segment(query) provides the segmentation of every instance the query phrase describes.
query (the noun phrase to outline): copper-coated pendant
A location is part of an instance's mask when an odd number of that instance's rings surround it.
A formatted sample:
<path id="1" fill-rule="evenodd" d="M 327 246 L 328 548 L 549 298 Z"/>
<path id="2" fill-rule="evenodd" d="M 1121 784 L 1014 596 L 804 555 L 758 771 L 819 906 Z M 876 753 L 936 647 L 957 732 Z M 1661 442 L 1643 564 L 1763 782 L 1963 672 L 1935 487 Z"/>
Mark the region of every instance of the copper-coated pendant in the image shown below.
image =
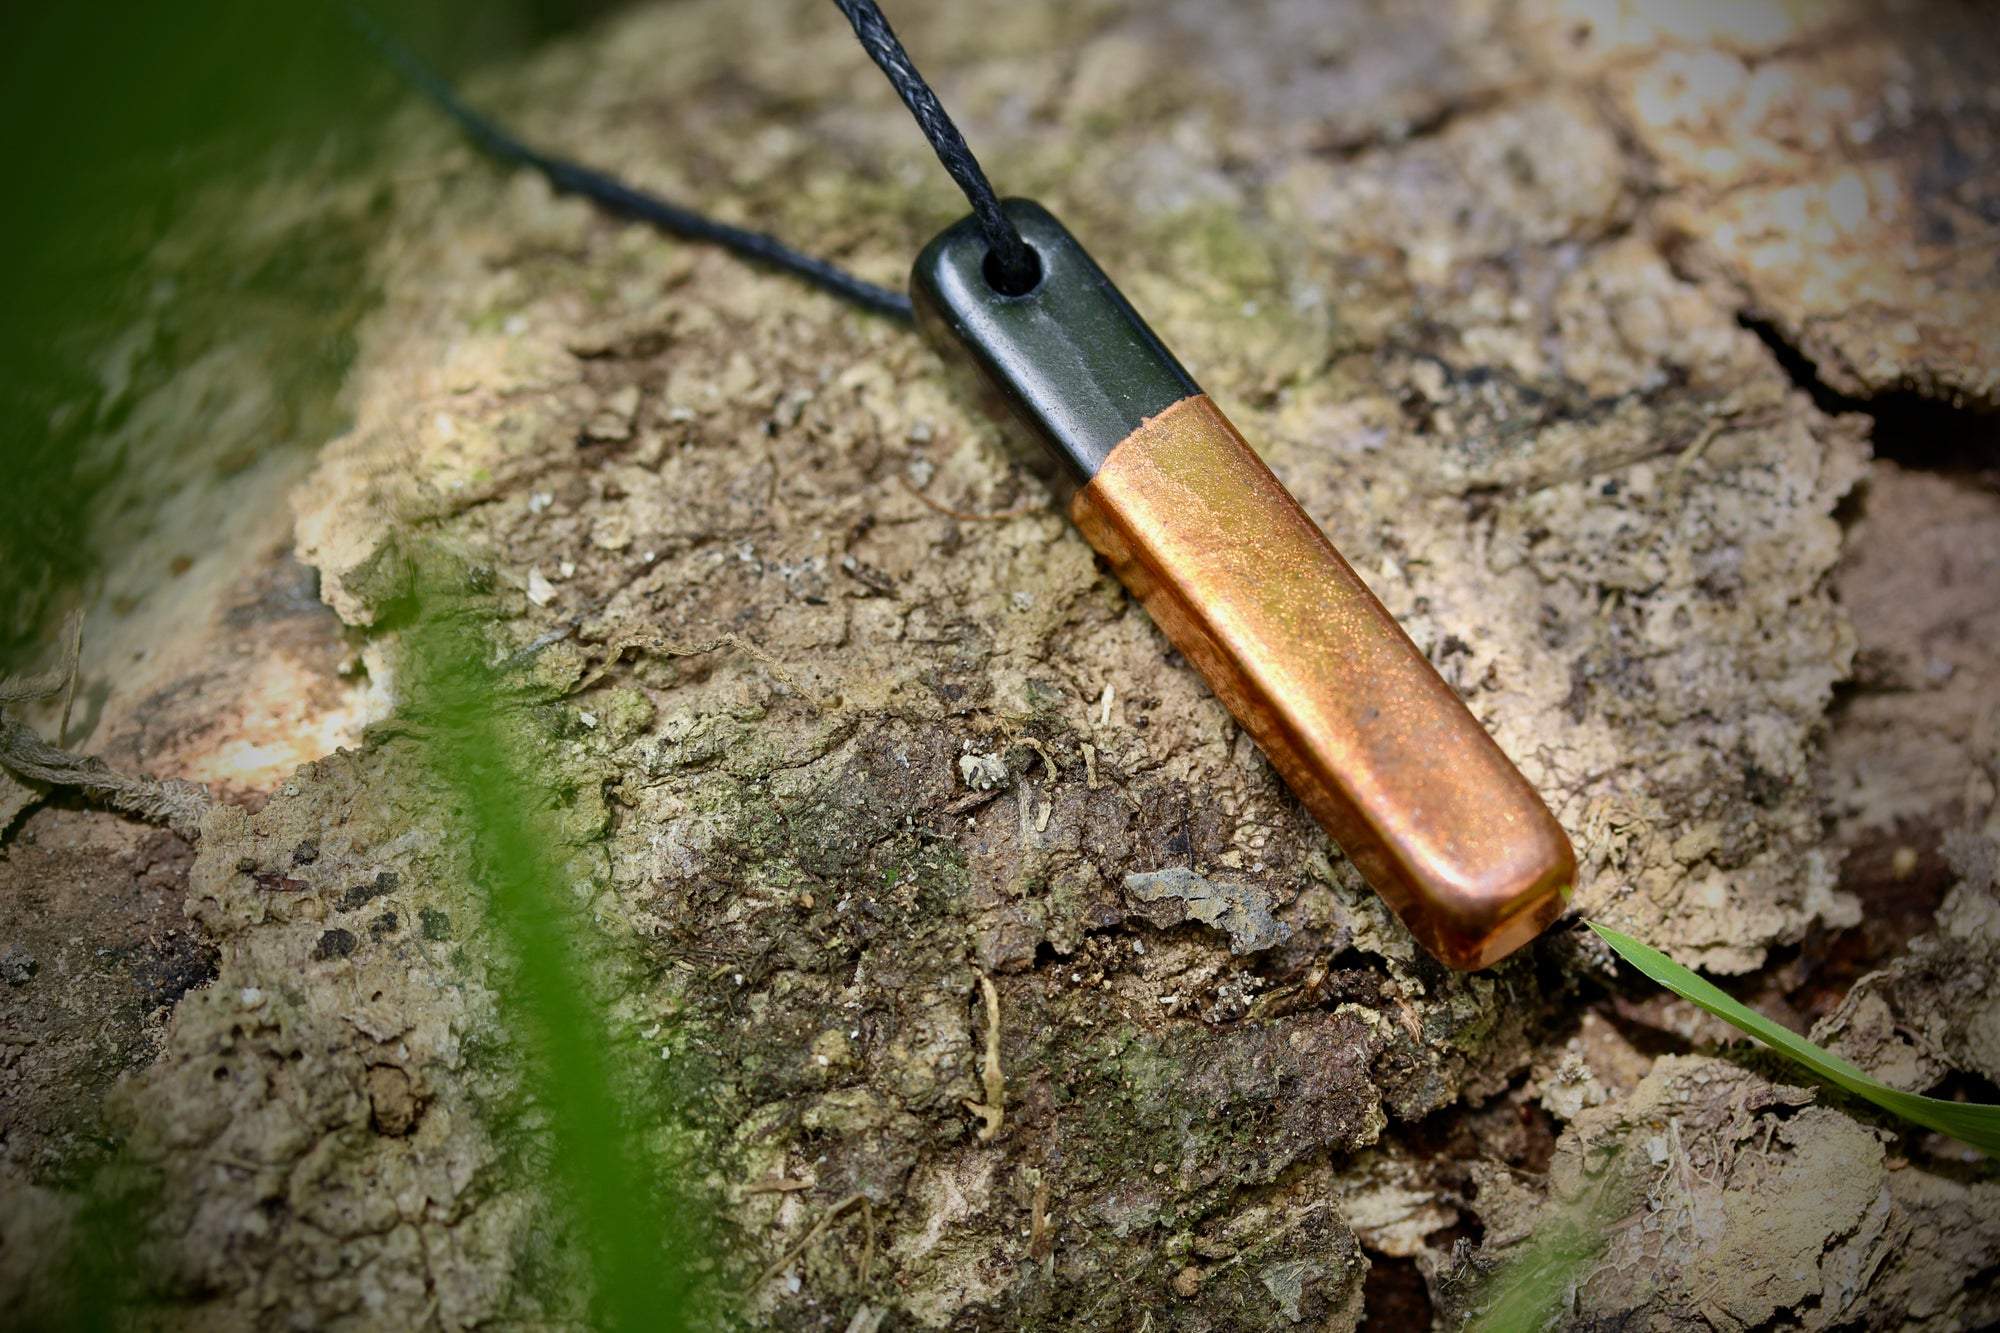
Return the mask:
<path id="1" fill-rule="evenodd" d="M 919 325 L 948 360 L 967 370 L 975 397 L 1050 453 L 1077 526 L 1217 694 L 1310 811 L 1428 950 L 1451 966 L 1470 970 L 1497 962 L 1541 932 L 1559 914 L 1576 872 L 1571 844 L 1543 801 L 1311 519 L 1059 222 L 1032 201 L 1005 205 L 1042 264 L 1040 283 L 1019 297 L 996 293 L 983 274 L 987 245 L 971 218 L 942 233 L 920 254 L 910 284 Z"/>

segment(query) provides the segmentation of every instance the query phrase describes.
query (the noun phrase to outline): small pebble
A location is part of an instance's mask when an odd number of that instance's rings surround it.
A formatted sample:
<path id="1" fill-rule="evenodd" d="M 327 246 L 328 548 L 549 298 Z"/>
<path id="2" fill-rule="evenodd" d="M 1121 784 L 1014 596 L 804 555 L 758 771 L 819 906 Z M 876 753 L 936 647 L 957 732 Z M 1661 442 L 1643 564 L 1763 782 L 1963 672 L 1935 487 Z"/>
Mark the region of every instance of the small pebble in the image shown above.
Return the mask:
<path id="1" fill-rule="evenodd" d="M 31 952 L 17 942 L 9 945 L 4 954 L 0 954 L 0 975 L 10 986 L 22 986 L 31 980 L 38 967 L 38 961 Z"/>

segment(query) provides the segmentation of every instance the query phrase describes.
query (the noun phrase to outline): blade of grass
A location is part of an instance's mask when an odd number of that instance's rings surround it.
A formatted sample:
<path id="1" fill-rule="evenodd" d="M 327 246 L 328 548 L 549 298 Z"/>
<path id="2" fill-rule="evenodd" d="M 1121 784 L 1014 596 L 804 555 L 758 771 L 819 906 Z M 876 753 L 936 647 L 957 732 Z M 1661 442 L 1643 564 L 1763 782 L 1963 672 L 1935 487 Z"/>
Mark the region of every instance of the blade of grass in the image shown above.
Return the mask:
<path id="1" fill-rule="evenodd" d="M 144 1287 L 142 1255 L 146 1244 L 147 1220 L 156 1204 L 156 1179 L 147 1171 L 122 1155 L 99 1174 L 77 1211 L 54 1305 L 45 1312 L 43 1325 L 31 1318 L 28 1324 L 71 1333 L 113 1333 L 130 1326 L 127 1316 Z"/>
<path id="2" fill-rule="evenodd" d="M 1530 1235 L 1482 1285 L 1480 1302 L 1467 1319 L 1460 1333 L 1524 1333 L 1556 1327 L 1568 1307 L 1570 1295 L 1609 1239 L 1608 1228 L 1638 1204 L 1637 1196 L 1608 1165 L 1601 1171 L 1596 1187 L 1575 1199 L 1550 1202 Z M 1948 1135 L 2000 1158 L 2000 1107 L 1945 1101 L 1888 1088 L 1857 1067 L 1750 1010 L 1689 969 L 1621 932 L 1586 922 L 1620 957 L 1662 986 L 1788 1056 L 1822 1078 L 1913 1123 Z"/>
<path id="3" fill-rule="evenodd" d="M 422 760 L 450 794 L 450 832 L 471 849 L 471 879 L 483 893 L 483 915 L 506 960 L 501 1010 L 517 1040 L 523 1100 L 539 1110 L 538 1183 L 546 1193 L 548 1229 L 569 1241 L 587 1268 L 590 1291 L 536 1291 L 557 1311 L 587 1302 L 592 1328 L 670 1332 L 692 1326 L 713 1302 L 712 1282 L 696 1282 L 709 1248 L 692 1190 L 664 1174 L 645 1136 L 669 1123 L 674 1108 L 647 1097 L 643 1079 L 630 1078 L 593 985 L 615 974 L 616 960 L 564 870 L 548 763 L 538 763 L 532 698 L 490 662 L 485 609 L 441 591 L 453 585 L 448 562 L 431 560 L 418 615 L 403 634 L 404 711 L 423 742 Z M 144 1167 L 121 1156 L 100 1174 L 78 1214 L 50 1326 L 87 1333 L 120 1328 L 159 1296 L 148 1288 L 142 1260 L 155 1183 Z"/>
<path id="4" fill-rule="evenodd" d="M 1594 922 L 1586 922 L 1618 955 L 1659 984 L 1793 1059 L 1825 1080 L 1912 1123 L 1949 1136 L 2000 1159 L 2000 1106 L 1954 1102 L 1900 1091 L 1879 1082 L 1854 1065 L 1747 1008 L 1686 967 L 1630 937 Z"/>
<path id="5" fill-rule="evenodd" d="M 1626 1197 L 1609 1171 L 1594 1191 L 1573 1200 L 1548 1205 L 1537 1217 L 1533 1233 L 1513 1251 L 1481 1288 L 1482 1301 L 1463 1322 L 1458 1333 L 1525 1333 L 1552 1328 L 1568 1304 L 1573 1287 L 1610 1240 L 1609 1226 L 1636 1202 Z"/>
<path id="6" fill-rule="evenodd" d="M 434 596 L 404 637 L 410 711 L 421 720 L 432 770 L 453 790 L 460 812 L 458 832 L 474 849 L 475 880 L 486 896 L 486 919 L 513 962 L 504 1005 L 522 1039 L 526 1090 L 547 1114 L 547 1183 L 591 1270 L 593 1324 L 606 1329 L 670 1330 L 687 1326 L 694 1219 L 673 1214 L 689 1200 L 656 1170 L 641 1141 L 641 1108 L 628 1105 L 604 1014 L 589 992 L 589 979 L 611 965 L 587 903 L 568 884 L 549 810 L 547 764 L 536 764 L 532 715 L 516 685 L 491 668 L 478 616 L 457 615 L 448 599 Z"/>

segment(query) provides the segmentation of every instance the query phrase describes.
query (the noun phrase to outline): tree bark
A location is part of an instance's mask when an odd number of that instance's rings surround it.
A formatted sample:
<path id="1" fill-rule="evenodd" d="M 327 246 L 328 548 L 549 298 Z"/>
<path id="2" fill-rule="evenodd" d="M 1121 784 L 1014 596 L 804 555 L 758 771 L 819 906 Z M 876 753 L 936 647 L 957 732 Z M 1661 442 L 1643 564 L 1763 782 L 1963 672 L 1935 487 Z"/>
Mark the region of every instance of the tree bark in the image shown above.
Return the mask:
<path id="1" fill-rule="evenodd" d="M 685 1065 L 709 1194 L 748 1281 L 853 1194 L 867 1196 L 745 1300 L 743 1316 L 787 1328 L 1352 1329 L 1413 1262 L 1442 1320 L 1479 1307 L 1479 1276 L 1529 1236 L 1593 1206 L 1614 1242 L 1559 1283 L 1575 1327 L 1964 1326 L 2000 1317 L 1993 1294 L 1963 1289 L 2000 1251 L 2000 1182 L 1844 1099 L 1808 1106 L 1784 1067 L 1719 1052 L 1716 1031 L 1618 990 L 1608 958 L 1561 934 L 1486 974 L 1453 975 L 1421 956 L 1190 671 L 906 330 L 720 254 L 614 221 L 484 161 L 418 106 L 367 173 L 274 180 L 259 230 L 199 213 L 157 261 L 326 249 L 346 256 L 344 431 L 327 441 L 252 414 L 250 438 L 302 437 L 296 465 L 225 471 L 226 410 L 289 372 L 252 326 L 133 392 L 154 437 L 197 441 L 191 494 L 260 510 L 231 529 L 200 597 L 155 601 L 94 651 L 106 698 L 96 746 L 115 763 L 212 781 L 237 800 L 205 821 L 185 897 L 215 979 L 157 1007 L 153 1044 L 126 1042 L 111 1128 L 161 1174 L 156 1258 L 189 1326 L 451 1327 L 575 1318 L 528 1275 L 543 1204 L 508 1137 L 507 1002 L 480 896 L 392 728 L 404 571 L 414 549 L 446 549 L 478 574 L 558 708 L 564 855 L 627 970 L 609 985 L 609 1021 Z M 891 14 L 995 180 L 1064 217 L 1546 795 L 1578 845 L 1580 909 L 1715 974 L 1754 974 L 1863 916 L 1840 879 L 1818 742 L 1857 640 L 1828 583 L 1842 554 L 1841 504 L 1870 466 L 1868 407 L 1893 394 L 1950 404 L 1954 430 L 2000 404 L 1992 42 L 1960 6 L 976 4 Z M 900 106 L 823 2 L 701 0 L 641 8 L 468 90 L 532 141 L 897 285 L 921 244 L 964 211 Z M 1896 1014 L 1843 1010 L 1843 1032 L 1958 1022 L 1922 1074 L 2000 1077 L 1992 878 L 1966 872 L 1930 944 L 1995 980 L 1958 995 L 1905 970 L 1862 989 Z M 1291 930 L 1255 953 L 1124 890 L 1125 876 L 1185 866 Z M 9 1249 L 70 1206 L 61 1169 L 14 1162 L 0 1222 Z M 292 485 L 294 549 L 339 625 L 288 589 L 273 496 Z M 1972 848 L 1992 813 L 1991 782 L 1954 807 Z M 1004 1097 L 993 1112 L 986 977 L 994 985 Z M 81 811 L 41 811 L 24 826 L 83 840 Z M 50 1055 L 29 1081 L 59 1088 L 81 1063 Z M 8 1130 L 58 1137 L 51 1107 Z"/>

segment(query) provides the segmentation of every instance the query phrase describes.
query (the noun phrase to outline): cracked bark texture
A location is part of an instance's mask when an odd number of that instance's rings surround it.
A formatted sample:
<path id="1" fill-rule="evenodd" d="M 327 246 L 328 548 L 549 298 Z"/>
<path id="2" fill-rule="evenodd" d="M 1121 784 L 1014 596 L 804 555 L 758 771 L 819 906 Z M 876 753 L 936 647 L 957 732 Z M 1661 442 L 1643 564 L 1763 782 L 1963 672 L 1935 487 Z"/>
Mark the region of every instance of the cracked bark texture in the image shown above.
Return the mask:
<path id="1" fill-rule="evenodd" d="M 1996 1314 L 1961 1288 L 2000 1254 L 1990 1166 L 1885 1144 L 1896 1126 L 1710 1053 L 1660 1060 L 1566 1006 L 1606 961 L 1564 936 L 1482 975 L 1451 975 L 1420 956 L 1176 655 L 905 331 L 723 256 L 610 221 L 486 163 L 416 107 L 367 177 L 274 181 L 259 235 L 188 236 L 156 261 L 168 273 L 217 247 L 251 256 L 339 239 L 354 343 L 340 398 L 351 419 L 292 493 L 296 549 L 344 631 L 241 590 L 288 586 L 269 523 L 245 521 L 210 585 L 261 611 L 211 620 L 103 705 L 101 745 L 270 796 L 209 816 L 186 903 L 215 952 L 216 980 L 161 1012 L 113 1107 L 134 1153 L 165 1180 L 150 1257 L 176 1299 L 159 1322 L 198 1327 L 563 1325 L 578 1313 L 529 1279 L 551 1261 L 511 1116 L 505 1016 L 475 893 L 403 738 L 357 728 L 391 707 L 407 556 L 452 551 L 523 646 L 564 704 L 555 787 L 575 876 L 631 970 L 609 985 L 612 1023 L 682 1072 L 744 1282 L 854 1192 L 878 1219 L 870 1281 L 858 1211 L 745 1302 L 743 1322 L 780 1328 L 1354 1328 L 1371 1259 L 1415 1259 L 1447 1320 L 1478 1303 L 1472 1279 L 1583 1190 L 1576 1165 L 1613 1143 L 1634 1228 L 1570 1298 L 1573 1327 L 1965 1326 Z M 996 178 L 1066 219 L 1547 795 L 1579 846 L 1582 908 L 1714 973 L 1737 974 L 1859 916 L 1824 838 L 1815 741 L 1855 640 L 1828 587 L 1842 544 L 1835 508 L 1868 468 L 1866 421 L 1823 413 L 1763 340 L 1796 345 L 1837 397 L 1896 390 L 1994 404 L 1994 48 L 1969 7 L 1709 4 L 980 4 L 891 14 Z M 532 140 L 898 285 L 910 255 L 962 209 L 832 6 L 801 0 L 643 6 L 468 89 Z M 1992 1076 L 1980 1018 L 1914 1057 L 1883 1037 L 1949 966 L 1911 963 L 1841 1011 L 1855 1059 Z M 1268 904 L 1290 937 L 1247 956 L 1201 924 L 1157 927 L 1124 878 L 1183 866 Z M 205 399 L 173 375 L 122 389 L 206 463 L 182 508 L 244 493 Z M 60 1229 L 62 1180 L 16 1165 L 4 1254 Z M 998 984 L 1007 1119 L 995 1142 L 979 1138 L 984 971 Z M 1968 876 L 1934 959 L 1993 958 L 1990 878 Z M 269 339 L 167 361 L 235 381 L 283 378 Z M 213 636 L 293 623 L 286 687 Z M 1536 1116 L 1568 1123 L 1546 1164 L 1504 1147 Z M 221 424 L 281 438 L 267 403 Z M 1476 1142 L 1430 1162 L 1439 1133 Z"/>

